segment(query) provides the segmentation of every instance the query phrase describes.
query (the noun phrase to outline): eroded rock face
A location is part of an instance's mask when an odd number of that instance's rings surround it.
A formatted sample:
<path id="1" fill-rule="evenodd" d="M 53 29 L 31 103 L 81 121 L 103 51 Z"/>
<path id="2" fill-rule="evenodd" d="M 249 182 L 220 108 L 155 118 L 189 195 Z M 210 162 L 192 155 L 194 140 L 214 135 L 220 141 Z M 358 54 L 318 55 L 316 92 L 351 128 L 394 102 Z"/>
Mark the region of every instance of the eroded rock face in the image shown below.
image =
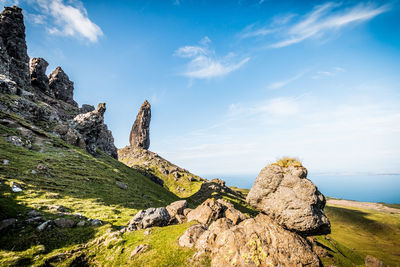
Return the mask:
<path id="1" fill-rule="evenodd" d="M 73 100 L 73 95 L 74 87 L 73 83 L 69 78 L 67 74 L 63 71 L 61 67 L 57 67 L 49 76 L 49 87 L 53 94 L 54 93 L 55 98 L 66 102 L 72 105 L 78 107 L 77 103 Z"/>
<path id="2" fill-rule="evenodd" d="M 330 223 L 323 211 L 326 201 L 324 196 L 320 193 L 315 185 L 307 178 L 307 170 L 303 167 L 296 167 L 292 166 L 286 167 L 271 164 L 262 169 L 248 195 L 246 201 L 252 206 L 266 214 L 272 219 L 285 228 L 306 235 L 326 234 L 330 233 Z"/>
<path id="3" fill-rule="evenodd" d="M 130 134 L 130 145 L 135 147 L 142 148 L 147 150 L 149 148 L 150 144 L 150 129 L 149 129 L 151 117 L 151 108 L 150 103 L 146 100 L 142 105 L 138 113 Z"/>
<path id="4" fill-rule="evenodd" d="M 117 149 L 114 144 L 114 140 L 111 132 L 104 123 L 104 114 L 106 110 L 106 103 L 100 103 L 96 110 L 86 113 L 77 115 L 73 121 L 73 127 L 82 135 L 85 142 L 87 151 L 92 154 L 96 154 L 97 148 L 98 148 L 107 154 L 115 158 L 118 158 Z"/>
<path id="5" fill-rule="evenodd" d="M 32 58 L 30 63 L 30 67 L 31 85 L 38 90 L 39 90 L 49 96 L 54 98 L 54 92 L 50 91 L 49 84 L 49 80 L 46 74 L 46 70 L 48 66 L 48 63 L 45 59 L 41 58 Z"/>
<path id="6" fill-rule="evenodd" d="M 25 29 L 22 11 L 22 9 L 16 6 L 11 7 L 6 7 L 0 15 L 0 73 L 6 77 L 8 77 L 16 83 L 19 87 L 24 88 L 30 85 L 29 64 L 29 58 L 27 52 L 27 47 L 25 39 Z"/>

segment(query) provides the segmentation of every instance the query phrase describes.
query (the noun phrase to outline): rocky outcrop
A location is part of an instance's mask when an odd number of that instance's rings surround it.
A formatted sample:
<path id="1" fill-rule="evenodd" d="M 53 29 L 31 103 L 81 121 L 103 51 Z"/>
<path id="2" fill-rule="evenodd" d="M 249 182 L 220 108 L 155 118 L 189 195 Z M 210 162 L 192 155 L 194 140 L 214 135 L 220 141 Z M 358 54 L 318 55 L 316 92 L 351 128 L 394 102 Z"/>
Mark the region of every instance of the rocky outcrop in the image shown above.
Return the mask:
<path id="1" fill-rule="evenodd" d="M 114 144 L 114 140 L 111 132 L 104 123 L 104 114 L 106 110 L 106 103 L 100 103 L 96 110 L 86 113 L 77 115 L 73 120 L 73 128 L 77 130 L 83 137 L 86 144 L 86 148 L 88 152 L 94 155 L 97 153 L 97 148 L 98 148 L 107 154 L 115 158 L 118 158 L 117 150 Z"/>
<path id="2" fill-rule="evenodd" d="M 15 82 L 18 87 L 24 89 L 30 85 L 29 68 L 29 58 L 27 52 L 27 47 L 25 39 L 25 28 L 23 18 L 22 9 L 16 6 L 11 7 L 6 7 L 0 15 L 0 74 Z"/>
<path id="3" fill-rule="evenodd" d="M 54 93 L 55 98 L 66 102 L 72 105 L 78 107 L 77 103 L 73 100 L 73 95 L 74 87 L 73 83 L 62 69 L 61 67 L 57 67 L 49 76 L 49 86 L 50 90 Z"/>
<path id="4" fill-rule="evenodd" d="M 141 106 L 131 130 L 130 137 L 130 145 L 134 147 L 146 149 L 146 150 L 149 148 L 150 144 L 150 131 L 149 126 L 150 128 L 151 112 L 151 108 L 150 103 L 146 100 Z"/>
<path id="5" fill-rule="evenodd" d="M 326 202 L 324 195 L 320 193 L 315 185 L 307 178 L 307 169 L 301 166 L 291 166 L 283 167 L 276 164 L 271 164 L 262 169 L 248 195 L 246 200 L 251 205 L 260 211 L 266 214 L 276 222 L 285 228 L 306 235 L 326 234 L 330 233 L 330 223 L 323 210 Z"/>
<path id="6" fill-rule="evenodd" d="M 46 74 L 46 70 L 49 64 L 48 63 L 45 59 L 41 58 L 32 58 L 30 64 L 30 69 L 31 83 L 32 87 L 40 91 L 49 96 L 54 98 L 55 96 L 53 91 L 50 91 L 49 84 L 49 80 Z"/>

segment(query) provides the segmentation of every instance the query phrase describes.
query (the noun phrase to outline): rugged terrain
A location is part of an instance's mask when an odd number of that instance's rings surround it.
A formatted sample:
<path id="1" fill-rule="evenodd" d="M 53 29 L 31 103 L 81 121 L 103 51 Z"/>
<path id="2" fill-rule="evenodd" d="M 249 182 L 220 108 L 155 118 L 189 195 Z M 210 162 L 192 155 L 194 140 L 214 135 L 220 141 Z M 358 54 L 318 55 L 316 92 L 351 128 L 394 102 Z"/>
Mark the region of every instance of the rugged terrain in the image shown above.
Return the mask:
<path id="1" fill-rule="evenodd" d="M 392 267 L 400 264 L 400 214 L 383 210 L 371 210 L 369 206 L 356 207 L 334 202 L 325 207 L 326 200 L 307 176 L 307 170 L 295 159 L 284 159 L 266 166 L 260 173 L 251 190 L 229 188 L 220 178 L 209 181 L 171 163 L 157 154 L 148 150 L 150 146 L 149 131 L 152 108 L 146 100 L 141 107 L 130 134 L 130 145 L 117 152 L 111 132 L 104 123 L 106 104 L 101 102 L 97 107 L 86 105 L 79 107 L 73 98 L 74 84 L 60 66 L 46 76 L 47 61 L 40 57 L 28 59 L 22 11 L 17 7 L 4 9 L 0 16 L 0 253 L 0 266 L 210 266 L 220 266 L 317 265 L 357 266 L 381 260 Z"/>

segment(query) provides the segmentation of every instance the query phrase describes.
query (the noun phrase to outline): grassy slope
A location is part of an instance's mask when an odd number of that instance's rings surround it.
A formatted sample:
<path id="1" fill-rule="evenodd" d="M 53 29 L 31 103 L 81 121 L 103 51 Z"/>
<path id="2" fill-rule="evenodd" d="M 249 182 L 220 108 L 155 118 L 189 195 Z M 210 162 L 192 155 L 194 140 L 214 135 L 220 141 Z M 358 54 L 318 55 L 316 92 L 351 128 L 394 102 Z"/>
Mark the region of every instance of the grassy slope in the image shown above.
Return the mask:
<path id="1" fill-rule="evenodd" d="M 180 197 L 188 197 L 192 195 L 199 190 L 202 183 L 201 178 L 198 176 L 193 174 L 186 170 L 182 169 L 154 153 L 149 150 L 146 154 L 140 149 L 132 149 L 127 147 L 119 150 L 119 160 L 128 166 L 135 168 L 141 168 L 164 181 L 164 187 L 176 195 Z M 171 170 L 177 168 L 181 170 L 177 172 L 182 176 L 178 179 L 175 179 Z M 171 173 L 167 174 L 162 173 L 160 166 L 164 166 Z M 190 177 L 196 178 L 196 181 L 190 181 Z M 136 155 L 142 152 L 143 156 L 140 157 Z M 182 191 L 178 190 L 180 189 L 185 189 Z"/>
<path id="2" fill-rule="evenodd" d="M 18 147 L 6 141 L 5 136 L 20 135 L 20 131 L 0 125 L 0 180 L 0 220 L 7 218 L 16 218 L 20 221 L 26 220 L 26 212 L 34 208 L 40 209 L 45 219 L 53 219 L 59 217 L 58 212 L 51 209 L 52 205 L 61 205 L 67 208 L 73 213 L 80 213 L 84 216 L 102 220 L 107 223 L 100 227 L 77 227 L 70 229 L 53 228 L 42 232 L 35 231 L 36 224 L 22 228 L 10 228 L 0 235 L 0 266 L 40 264 L 46 261 L 55 261 L 59 265 L 66 264 L 80 253 L 84 253 L 85 259 L 94 264 L 102 262 L 102 265 L 113 265 L 113 262 L 130 262 L 129 257 L 135 245 L 143 241 L 140 232 L 123 234 L 119 245 L 120 253 L 107 257 L 113 250 L 107 247 L 89 243 L 103 235 L 107 236 L 110 230 L 126 225 L 130 218 L 140 209 L 163 206 L 178 199 L 175 195 L 146 178 L 138 172 L 103 154 L 96 159 L 85 152 L 43 132 L 39 137 L 33 138 L 34 149 Z M 161 266 L 163 262 L 180 267 L 194 251 L 180 248 L 176 244 L 178 238 L 188 226 L 188 224 L 157 229 L 145 240 L 151 244 L 151 248 L 142 255 L 158 255 L 158 257 L 133 259 L 146 265 L 152 263 Z M 24 191 L 16 194 L 10 190 L 10 185 L 13 181 L 22 184 Z M 29 127 L 28 123 L 17 117 L 0 113 L 0 118 L 11 119 Z M 60 259 L 53 256 L 65 253 L 72 250 L 79 251 Z M 36 166 L 40 163 L 46 165 L 49 171 L 39 172 Z M 124 190 L 115 185 L 118 180 L 128 185 L 128 189 Z M 171 257 L 162 252 L 165 246 L 176 255 Z M 9 165 L 2 165 L 4 158 L 10 161 Z M 31 170 L 36 170 L 38 174 L 32 174 Z"/>
<path id="3" fill-rule="evenodd" d="M 326 213 L 332 224 L 332 233 L 325 238 L 321 236 L 317 238 L 317 241 L 331 249 L 331 253 L 335 257 L 332 259 L 326 258 L 322 260 L 326 265 L 331 264 L 335 264 L 339 266 L 355 266 L 364 264 L 364 259 L 366 255 L 371 255 L 381 260 L 391 266 L 400 266 L 400 214 L 393 214 L 369 210 L 336 206 L 327 206 L 325 209 Z"/>

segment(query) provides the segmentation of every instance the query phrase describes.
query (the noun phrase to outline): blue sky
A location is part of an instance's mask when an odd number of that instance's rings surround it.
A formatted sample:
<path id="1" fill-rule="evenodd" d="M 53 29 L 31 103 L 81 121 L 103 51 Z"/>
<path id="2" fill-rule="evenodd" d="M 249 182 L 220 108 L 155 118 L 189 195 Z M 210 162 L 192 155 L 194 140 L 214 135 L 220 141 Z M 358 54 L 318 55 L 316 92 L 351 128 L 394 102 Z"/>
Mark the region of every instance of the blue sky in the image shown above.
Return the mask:
<path id="1" fill-rule="evenodd" d="M 29 57 L 44 57 L 50 64 L 48 72 L 60 65 L 75 83 L 75 98 L 79 104 L 107 102 L 106 122 L 113 133 L 116 145 L 122 147 L 128 144 L 129 132 L 141 103 L 147 98 L 152 105 L 151 140 L 150 149 L 179 165 L 201 175 L 220 174 L 256 174 L 264 166 L 279 157 L 288 155 L 300 158 L 311 172 L 342 173 L 391 173 L 400 171 L 400 13 L 398 1 L 346 1 L 334 2 L 312 1 L 216 1 L 198 0 L 128 1 L 29 0 L 17 2 L 24 9 Z M 5 6 L 16 1 L 2 1 Z"/>

